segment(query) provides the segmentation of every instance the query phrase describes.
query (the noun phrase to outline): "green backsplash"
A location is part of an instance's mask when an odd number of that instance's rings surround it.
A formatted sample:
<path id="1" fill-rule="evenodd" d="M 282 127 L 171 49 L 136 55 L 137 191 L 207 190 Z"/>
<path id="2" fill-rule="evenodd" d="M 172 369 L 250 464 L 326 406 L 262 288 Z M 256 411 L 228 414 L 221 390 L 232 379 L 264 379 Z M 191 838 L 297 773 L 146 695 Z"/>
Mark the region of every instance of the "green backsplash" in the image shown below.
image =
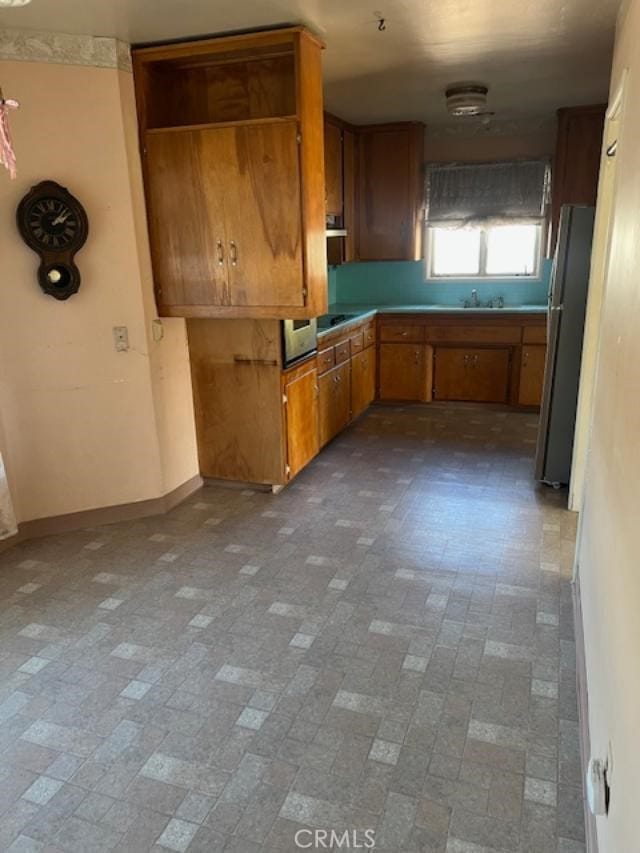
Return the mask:
<path id="1" fill-rule="evenodd" d="M 329 302 L 344 304 L 412 304 L 459 305 L 470 297 L 472 288 L 477 289 L 479 299 L 483 302 L 502 296 L 506 305 L 546 305 L 552 262 L 544 259 L 540 279 L 473 279 L 425 280 L 425 265 L 423 261 L 413 262 L 384 262 L 350 263 L 329 269 Z"/>

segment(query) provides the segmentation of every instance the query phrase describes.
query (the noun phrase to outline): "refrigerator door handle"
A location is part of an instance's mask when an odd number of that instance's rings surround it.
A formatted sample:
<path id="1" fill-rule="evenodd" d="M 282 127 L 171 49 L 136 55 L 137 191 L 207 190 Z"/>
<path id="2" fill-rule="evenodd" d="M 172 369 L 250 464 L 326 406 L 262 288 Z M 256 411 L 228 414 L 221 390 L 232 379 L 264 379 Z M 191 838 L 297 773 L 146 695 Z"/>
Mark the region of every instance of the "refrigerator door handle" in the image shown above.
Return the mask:
<path id="1" fill-rule="evenodd" d="M 554 312 L 560 312 L 564 309 L 564 305 L 560 304 L 561 305 L 554 305 L 550 306 L 549 311 Z"/>

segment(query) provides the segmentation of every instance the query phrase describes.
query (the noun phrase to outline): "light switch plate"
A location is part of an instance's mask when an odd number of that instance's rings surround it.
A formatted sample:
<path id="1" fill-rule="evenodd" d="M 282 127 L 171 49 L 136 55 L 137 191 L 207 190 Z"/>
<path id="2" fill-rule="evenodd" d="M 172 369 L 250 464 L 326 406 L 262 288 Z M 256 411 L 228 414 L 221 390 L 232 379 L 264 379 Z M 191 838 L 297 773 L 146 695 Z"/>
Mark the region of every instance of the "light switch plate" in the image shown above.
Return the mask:
<path id="1" fill-rule="evenodd" d="M 125 351 L 129 351 L 128 327 L 124 326 L 115 326 L 113 329 L 113 333 L 115 348 L 117 352 Z"/>

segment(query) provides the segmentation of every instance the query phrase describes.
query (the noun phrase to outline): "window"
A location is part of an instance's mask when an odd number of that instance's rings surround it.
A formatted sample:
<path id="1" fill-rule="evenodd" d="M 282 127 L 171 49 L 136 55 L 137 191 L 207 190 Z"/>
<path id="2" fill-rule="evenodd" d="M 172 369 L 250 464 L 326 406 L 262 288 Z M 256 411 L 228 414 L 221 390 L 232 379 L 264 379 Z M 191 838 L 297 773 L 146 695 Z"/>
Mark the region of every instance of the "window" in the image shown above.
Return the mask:
<path id="1" fill-rule="evenodd" d="M 536 277 L 539 273 L 541 242 L 541 224 L 513 224 L 471 228 L 453 228 L 429 227 L 429 277 Z"/>

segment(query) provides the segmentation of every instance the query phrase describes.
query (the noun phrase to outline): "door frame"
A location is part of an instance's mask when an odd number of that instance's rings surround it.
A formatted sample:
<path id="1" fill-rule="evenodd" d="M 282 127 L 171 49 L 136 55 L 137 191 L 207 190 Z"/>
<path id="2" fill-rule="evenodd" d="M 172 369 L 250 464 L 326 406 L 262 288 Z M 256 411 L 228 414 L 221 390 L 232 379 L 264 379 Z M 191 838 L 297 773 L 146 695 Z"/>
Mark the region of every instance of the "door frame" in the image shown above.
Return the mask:
<path id="1" fill-rule="evenodd" d="M 627 71 L 626 67 L 622 73 L 620 82 L 606 113 L 602 148 L 589 285 L 587 301 L 572 460 L 571 477 L 569 487 L 568 508 L 575 512 L 580 512 L 584 500 L 592 422 L 594 393 L 597 381 L 602 321 L 605 308 L 606 284 L 608 276 L 611 240 L 614 220 L 614 203 L 617 187 L 617 145 L 622 133 L 625 102 Z"/>

